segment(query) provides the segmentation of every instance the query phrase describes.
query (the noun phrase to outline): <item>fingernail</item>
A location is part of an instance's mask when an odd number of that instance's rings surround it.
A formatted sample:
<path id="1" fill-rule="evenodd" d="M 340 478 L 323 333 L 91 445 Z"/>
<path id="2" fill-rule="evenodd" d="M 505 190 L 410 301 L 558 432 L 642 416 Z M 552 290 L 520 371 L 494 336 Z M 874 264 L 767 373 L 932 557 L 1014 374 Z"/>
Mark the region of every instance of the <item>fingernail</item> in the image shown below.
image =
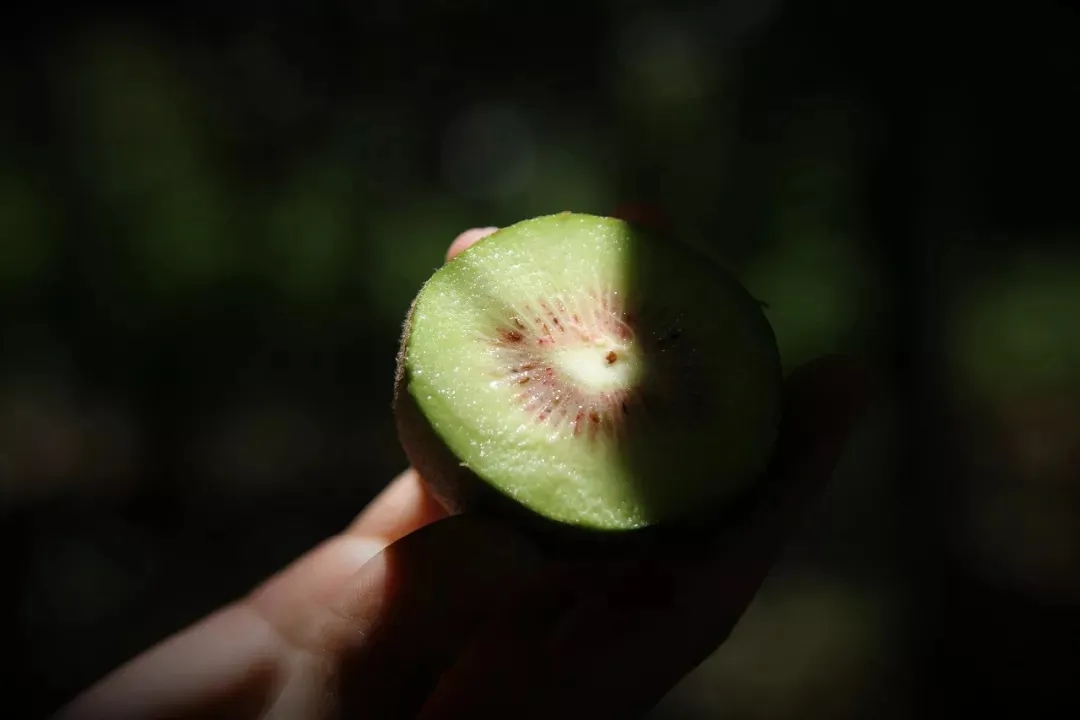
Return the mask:
<path id="1" fill-rule="evenodd" d="M 613 211 L 612 216 L 642 227 L 663 232 L 670 229 L 670 220 L 666 212 L 654 204 L 641 202 L 622 204 Z"/>
<path id="2" fill-rule="evenodd" d="M 447 252 L 447 259 L 450 260 L 475 243 L 498 230 L 498 228 L 493 226 L 474 228 L 467 230 L 455 238 Z"/>

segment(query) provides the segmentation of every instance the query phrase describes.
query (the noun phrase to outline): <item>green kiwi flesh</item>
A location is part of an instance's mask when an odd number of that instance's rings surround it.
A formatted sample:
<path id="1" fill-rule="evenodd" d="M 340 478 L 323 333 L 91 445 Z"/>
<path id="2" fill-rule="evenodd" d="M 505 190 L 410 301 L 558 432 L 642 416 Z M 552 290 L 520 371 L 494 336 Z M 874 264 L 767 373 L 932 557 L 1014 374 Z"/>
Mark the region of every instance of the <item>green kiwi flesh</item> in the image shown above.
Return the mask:
<path id="1" fill-rule="evenodd" d="M 571 530 L 618 534 L 672 523 L 724 507 L 754 484 L 770 461 L 780 421 L 782 373 L 775 337 L 759 303 L 724 269 L 684 245 L 613 218 L 563 212 L 524 221 L 496 231 L 441 267 L 422 287 L 409 312 L 399 352 L 395 404 L 399 436 L 408 457 L 447 507 L 456 512 L 485 503 Z"/>

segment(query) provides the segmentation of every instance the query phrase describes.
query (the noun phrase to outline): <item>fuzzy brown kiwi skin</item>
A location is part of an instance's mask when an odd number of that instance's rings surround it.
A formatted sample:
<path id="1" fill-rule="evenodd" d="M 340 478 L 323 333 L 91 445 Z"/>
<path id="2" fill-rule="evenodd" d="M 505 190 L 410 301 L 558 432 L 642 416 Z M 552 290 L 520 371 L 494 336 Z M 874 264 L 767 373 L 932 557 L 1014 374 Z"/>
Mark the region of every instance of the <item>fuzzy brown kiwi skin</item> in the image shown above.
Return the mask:
<path id="1" fill-rule="evenodd" d="M 737 515 L 746 503 L 737 498 L 721 511 L 685 517 L 674 523 L 627 531 L 606 531 L 585 529 L 556 521 L 532 511 L 496 490 L 460 461 L 444 442 L 416 403 L 409 389 L 409 375 L 406 360 L 415 300 L 407 313 L 397 355 L 393 407 L 398 437 L 404 453 L 432 495 L 451 514 L 478 513 L 496 521 L 501 521 L 530 536 L 544 554 L 554 560 L 615 559 L 633 555 L 666 542 L 695 544 L 715 534 L 716 528 L 731 524 L 731 515 Z M 754 493 L 748 489 L 747 498 Z M 750 483 L 751 490 L 758 483 Z"/>

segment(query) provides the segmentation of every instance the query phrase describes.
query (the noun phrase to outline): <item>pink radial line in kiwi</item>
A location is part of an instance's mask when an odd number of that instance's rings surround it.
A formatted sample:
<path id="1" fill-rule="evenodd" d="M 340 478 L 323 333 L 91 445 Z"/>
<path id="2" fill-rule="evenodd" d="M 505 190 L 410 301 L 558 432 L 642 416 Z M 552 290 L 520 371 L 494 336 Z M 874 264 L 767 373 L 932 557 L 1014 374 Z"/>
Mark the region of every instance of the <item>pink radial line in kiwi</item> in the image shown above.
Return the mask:
<path id="1" fill-rule="evenodd" d="M 634 330 L 618 293 L 595 290 L 588 292 L 588 304 L 595 310 L 590 316 L 576 308 L 573 313 L 562 298 L 542 299 L 526 305 L 497 330 L 492 343 L 499 355 L 501 365 L 509 369 L 503 378 L 515 391 L 515 398 L 536 421 L 560 429 L 568 424 L 573 435 L 596 440 L 601 436 L 620 437 L 624 418 L 637 403 L 631 388 L 602 392 L 587 392 L 571 379 L 564 376 L 550 361 L 553 349 L 589 346 L 608 339 L 623 345 L 636 341 Z M 610 365 L 619 361 L 618 351 L 610 349 L 603 360 Z"/>

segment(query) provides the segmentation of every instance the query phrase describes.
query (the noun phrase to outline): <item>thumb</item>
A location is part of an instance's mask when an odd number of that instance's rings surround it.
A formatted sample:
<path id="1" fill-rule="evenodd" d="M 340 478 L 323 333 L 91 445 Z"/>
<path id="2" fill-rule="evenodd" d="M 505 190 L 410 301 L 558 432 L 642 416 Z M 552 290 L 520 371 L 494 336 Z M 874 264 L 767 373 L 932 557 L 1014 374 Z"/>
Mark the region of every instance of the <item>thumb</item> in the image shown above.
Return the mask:
<path id="1" fill-rule="evenodd" d="M 332 607 L 332 618 L 324 639 L 337 666 L 338 696 L 347 717 L 412 718 L 436 685 L 440 675 L 454 661 L 476 629 L 540 567 L 540 556 L 527 540 L 494 522 L 463 514 L 435 522 L 395 542 L 373 558 L 354 576 Z"/>

